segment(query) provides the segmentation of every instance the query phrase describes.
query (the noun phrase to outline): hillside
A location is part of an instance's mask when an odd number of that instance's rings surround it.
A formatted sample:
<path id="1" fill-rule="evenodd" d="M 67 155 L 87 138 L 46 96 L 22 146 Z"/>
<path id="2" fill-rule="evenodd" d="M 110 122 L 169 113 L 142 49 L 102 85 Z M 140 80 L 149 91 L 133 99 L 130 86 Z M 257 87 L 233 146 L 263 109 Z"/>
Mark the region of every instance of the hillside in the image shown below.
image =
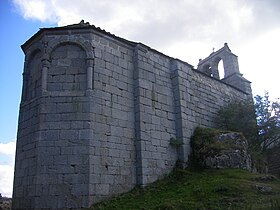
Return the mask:
<path id="1" fill-rule="evenodd" d="M 244 170 L 236 169 L 211 170 L 195 171 L 175 169 L 169 176 L 143 189 L 136 188 L 130 192 L 122 195 L 109 201 L 100 203 L 90 208 L 96 210 L 121 210 L 125 209 L 129 210 L 168 209 L 199 209 L 204 210 L 215 209 L 280 209 L 280 181 L 273 176 L 267 176 L 259 174 L 254 174 Z"/>

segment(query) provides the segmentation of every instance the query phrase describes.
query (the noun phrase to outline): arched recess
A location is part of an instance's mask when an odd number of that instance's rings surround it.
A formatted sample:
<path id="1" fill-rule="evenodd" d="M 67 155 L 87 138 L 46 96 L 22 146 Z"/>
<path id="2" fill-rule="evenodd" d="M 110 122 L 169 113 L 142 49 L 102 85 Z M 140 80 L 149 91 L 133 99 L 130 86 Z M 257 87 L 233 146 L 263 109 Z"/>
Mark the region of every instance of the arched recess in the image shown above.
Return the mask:
<path id="1" fill-rule="evenodd" d="M 93 78 L 94 58 L 94 48 L 91 44 L 89 40 L 87 40 L 82 37 L 63 36 L 58 39 L 53 39 L 48 42 L 45 51 L 46 58 L 47 60 L 51 60 L 51 54 L 55 51 L 57 47 L 65 45 L 66 43 L 78 46 L 85 51 L 85 55 L 86 64 L 87 82 L 83 84 L 85 84 L 87 90 L 92 90 L 93 86 Z"/>
<path id="2" fill-rule="evenodd" d="M 86 59 L 87 57 L 86 52 L 83 47 L 76 43 L 70 42 L 63 42 L 54 47 L 50 54 L 49 53 L 50 66 L 48 70 L 47 77 L 47 91 L 82 91 L 86 90 L 87 86 L 87 64 Z"/>
<path id="3" fill-rule="evenodd" d="M 30 100 L 36 97 L 41 95 L 41 89 L 42 81 L 41 83 L 42 71 L 41 73 L 42 65 L 41 61 L 42 59 L 42 51 L 39 49 L 35 49 L 35 50 L 31 52 L 27 58 L 25 66 L 24 75 L 24 85 L 23 92 L 24 92 L 23 96 L 24 100 Z"/>
<path id="4" fill-rule="evenodd" d="M 85 51 L 86 55 L 86 59 L 94 59 L 94 49 L 93 47 L 88 40 L 85 39 L 80 37 L 78 38 L 75 37 L 73 38 L 67 36 L 65 37 L 60 37 L 60 39 L 54 39 L 50 41 L 47 43 L 46 54 L 48 56 L 50 56 L 53 51 L 60 45 L 67 43 L 71 44 L 69 43 L 75 44 L 79 46 Z"/>

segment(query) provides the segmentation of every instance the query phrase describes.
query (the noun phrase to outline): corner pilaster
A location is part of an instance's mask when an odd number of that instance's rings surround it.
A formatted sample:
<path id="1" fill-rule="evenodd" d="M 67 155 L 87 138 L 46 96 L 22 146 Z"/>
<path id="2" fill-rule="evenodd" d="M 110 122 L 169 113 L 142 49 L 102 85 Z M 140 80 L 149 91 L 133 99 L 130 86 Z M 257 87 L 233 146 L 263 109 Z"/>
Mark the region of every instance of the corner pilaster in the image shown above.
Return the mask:
<path id="1" fill-rule="evenodd" d="M 186 167 L 188 163 L 188 157 L 191 151 L 190 142 L 190 138 L 192 133 L 189 129 L 193 127 L 189 124 L 192 123 L 188 118 L 189 113 L 189 104 L 190 98 L 188 90 L 190 89 L 190 81 L 189 83 L 190 76 L 189 72 L 191 67 L 186 66 L 181 64 L 178 60 L 174 59 L 175 60 L 171 60 L 170 66 L 172 73 L 172 82 L 174 99 L 174 103 L 176 119 L 176 138 L 181 141 L 182 144 L 179 149 L 178 154 L 178 159 L 182 167 Z"/>

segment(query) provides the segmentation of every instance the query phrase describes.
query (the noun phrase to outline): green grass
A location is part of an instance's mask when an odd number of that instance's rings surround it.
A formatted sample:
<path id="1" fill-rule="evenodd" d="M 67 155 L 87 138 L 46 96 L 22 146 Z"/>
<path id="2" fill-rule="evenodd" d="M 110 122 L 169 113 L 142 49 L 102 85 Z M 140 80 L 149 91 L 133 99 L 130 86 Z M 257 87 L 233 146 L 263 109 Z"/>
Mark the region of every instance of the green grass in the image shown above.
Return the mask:
<path id="1" fill-rule="evenodd" d="M 110 200 L 96 204 L 90 209 L 99 210 L 144 210 L 148 210 L 189 209 L 209 210 L 230 209 L 280 209 L 280 181 L 275 178 L 269 181 L 260 181 L 264 175 L 250 173 L 246 171 L 237 169 L 211 170 L 195 171 L 175 169 L 169 176 L 148 186 L 144 189 L 136 188 L 130 192 L 119 196 Z M 263 186 L 268 186 L 272 187 L 272 191 L 268 193 L 262 193 L 257 190 L 256 185 Z"/>

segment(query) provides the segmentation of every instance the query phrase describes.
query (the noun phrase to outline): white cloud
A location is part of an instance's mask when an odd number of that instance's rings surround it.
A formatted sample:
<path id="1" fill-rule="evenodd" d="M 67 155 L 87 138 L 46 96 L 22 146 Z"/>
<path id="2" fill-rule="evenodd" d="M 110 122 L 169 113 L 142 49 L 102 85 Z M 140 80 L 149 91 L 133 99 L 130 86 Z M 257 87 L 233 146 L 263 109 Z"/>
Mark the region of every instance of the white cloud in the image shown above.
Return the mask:
<path id="1" fill-rule="evenodd" d="M 14 3 L 16 7 L 23 16 L 24 18 L 29 19 L 35 19 L 44 22 L 48 21 L 49 22 L 55 22 L 57 21 L 57 17 L 54 10 L 53 9 L 55 5 L 52 4 L 53 1 L 46 0 L 48 1 L 42 0 L 13 0 Z"/>
<path id="2" fill-rule="evenodd" d="M 243 69 L 244 76 L 254 83 L 252 83 L 253 92 L 256 96 L 256 94 L 264 95 L 264 91 L 269 91 L 269 96 L 270 94 L 272 101 L 280 97 L 279 92 L 279 84 L 280 72 L 278 66 L 279 57 L 280 41 L 278 41 L 280 34 L 280 28 L 268 31 L 257 38 L 250 41 L 243 45 L 238 49 L 239 53 L 239 61 L 241 72 Z"/>
<path id="3" fill-rule="evenodd" d="M 76 23 L 83 19 L 117 34 L 144 42 L 157 42 L 158 39 L 162 45 L 165 40 L 169 42 L 178 39 L 188 39 L 189 42 L 210 37 L 217 40 L 221 37 L 221 31 L 228 36 L 242 30 L 247 25 L 252 23 L 252 7 L 236 0 L 221 1 L 217 0 L 206 1 L 202 0 L 190 0 L 186 1 L 180 0 L 176 1 L 162 0 L 153 0 L 139 1 L 121 0 L 117 1 L 105 0 L 74 0 L 70 1 L 62 0 L 12 0 L 23 16 L 28 19 L 36 19 L 44 22 L 48 21 L 60 25 L 64 25 Z M 150 37 L 153 31 L 154 36 Z"/>
<path id="4" fill-rule="evenodd" d="M 12 141 L 7 143 L 0 143 L 0 192 L 2 195 L 3 196 L 11 197 L 12 195 L 13 182 L 14 170 L 15 151 L 16 145 L 15 140 Z"/>
<path id="5" fill-rule="evenodd" d="M 11 141 L 7 143 L 0 143 L 0 155 L 13 155 L 15 154 L 16 144 L 15 140 L 14 140 L 12 141 Z"/>
<path id="6" fill-rule="evenodd" d="M 3 195 L 1 196 L 12 197 L 13 182 L 14 170 L 14 166 L 13 164 L 11 165 L 0 165 L 0 193 Z"/>

